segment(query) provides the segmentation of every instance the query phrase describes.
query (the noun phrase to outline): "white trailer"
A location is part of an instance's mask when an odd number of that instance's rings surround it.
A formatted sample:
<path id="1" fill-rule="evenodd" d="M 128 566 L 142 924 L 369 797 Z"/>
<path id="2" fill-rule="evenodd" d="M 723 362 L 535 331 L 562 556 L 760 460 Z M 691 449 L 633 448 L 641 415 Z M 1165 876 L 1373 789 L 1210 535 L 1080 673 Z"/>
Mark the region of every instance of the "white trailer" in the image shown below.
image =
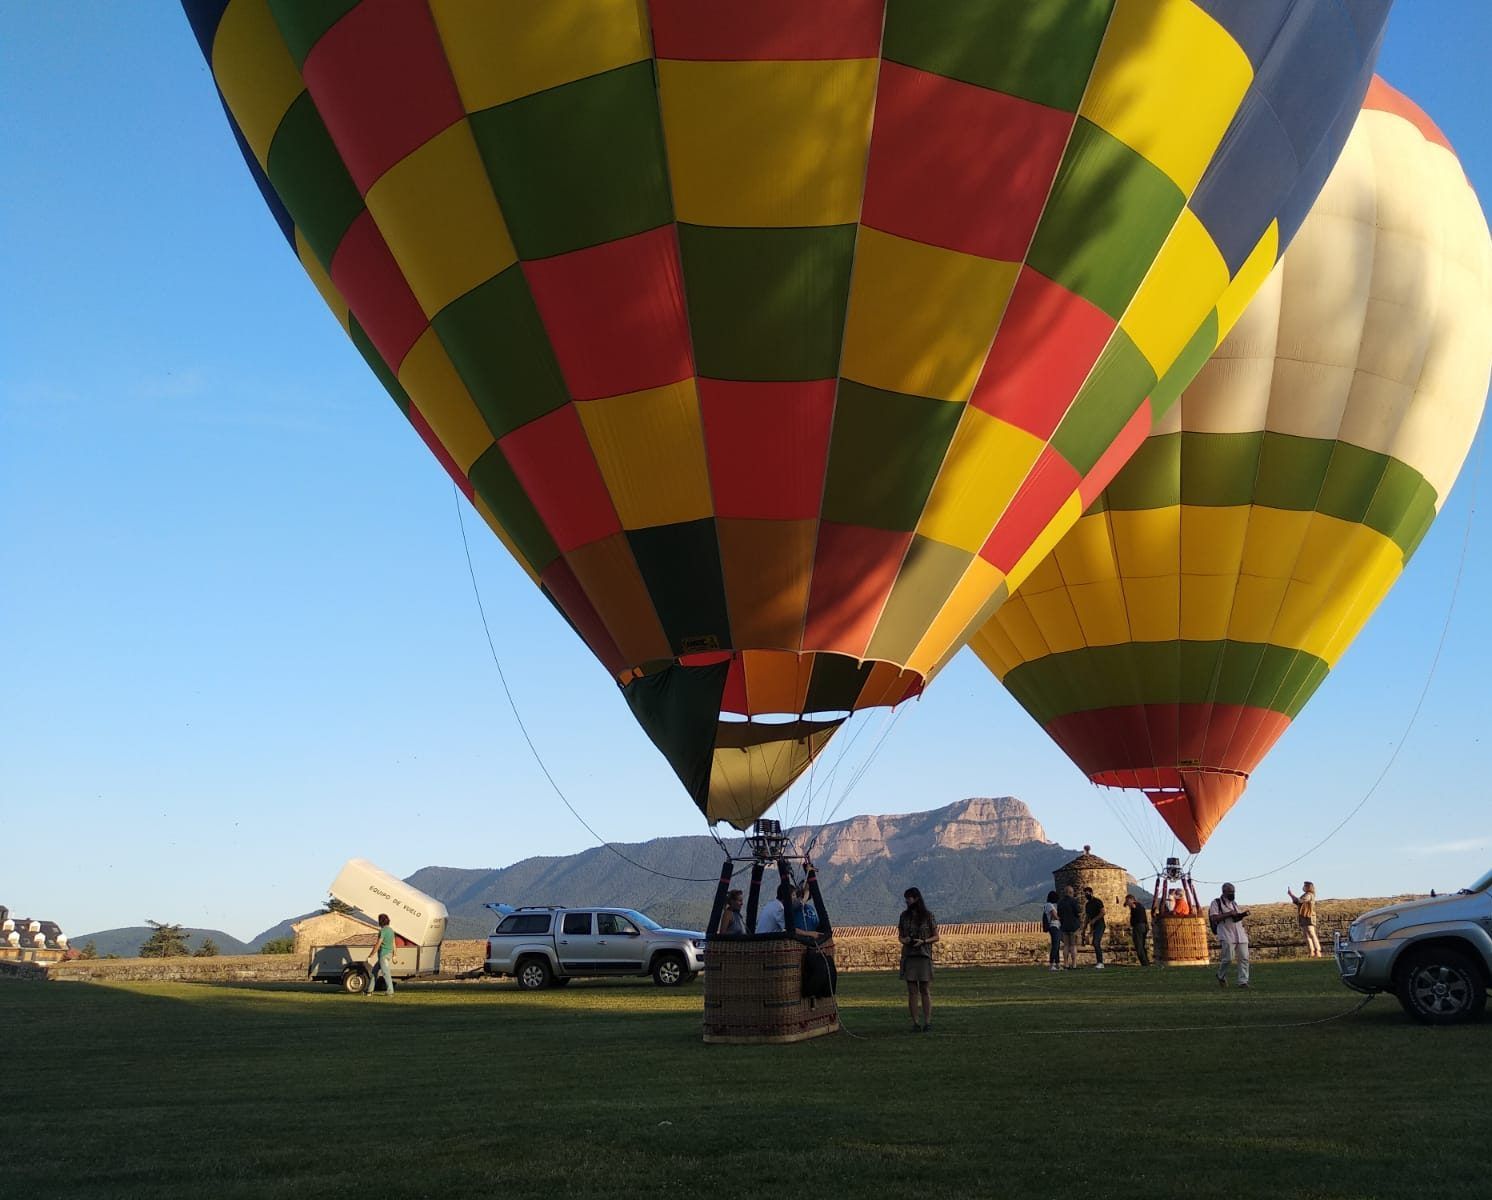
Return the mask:
<path id="1" fill-rule="evenodd" d="M 363 859 L 354 859 L 345 864 L 328 889 L 330 895 L 358 910 L 353 916 L 369 925 L 369 933 L 331 945 L 311 947 L 308 975 L 313 980 L 338 984 L 355 995 L 368 989 L 372 972 L 370 960 L 377 942 L 377 915 L 386 914 L 397 939 L 390 970 L 395 980 L 439 973 L 440 953 L 448 916 L 445 905 Z"/>

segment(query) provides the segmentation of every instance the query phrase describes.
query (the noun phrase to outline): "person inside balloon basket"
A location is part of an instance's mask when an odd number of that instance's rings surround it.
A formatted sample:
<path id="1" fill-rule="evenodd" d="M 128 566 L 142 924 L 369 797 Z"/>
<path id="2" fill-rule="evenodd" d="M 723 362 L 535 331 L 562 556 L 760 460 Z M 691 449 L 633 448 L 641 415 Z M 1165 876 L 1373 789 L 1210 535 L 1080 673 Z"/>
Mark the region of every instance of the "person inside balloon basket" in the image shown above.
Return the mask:
<path id="1" fill-rule="evenodd" d="M 1106 929 L 1105 906 L 1103 900 L 1095 895 L 1091 887 L 1085 887 L 1083 891 L 1084 895 L 1084 930 L 1094 949 L 1096 960 L 1096 969 L 1105 969 L 1103 941 Z"/>
<path id="2" fill-rule="evenodd" d="M 1220 896 L 1211 902 L 1208 913 L 1209 923 L 1220 944 L 1220 959 L 1217 974 L 1219 986 L 1225 988 L 1227 984 L 1226 973 L 1231 959 L 1237 961 L 1236 978 L 1238 988 L 1248 988 L 1250 971 L 1248 934 L 1243 922 L 1250 912 L 1237 904 L 1234 885 L 1230 882 L 1222 885 Z"/>
<path id="3" fill-rule="evenodd" d="M 1168 893 L 1165 902 L 1165 911 L 1167 915 L 1180 916 L 1188 916 L 1191 912 L 1189 903 L 1182 889 L 1178 888 L 1171 888 Z"/>
<path id="4" fill-rule="evenodd" d="M 776 897 L 763 906 L 758 915 L 755 933 L 760 934 L 781 933 L 786 931 L 786 919 L 789 905 L 793 902 L 793 886 L 787 882 L 781 882 L 778 887 Z"/>
<path id="5" fill-rule="evenodd" d="M 1144 906 L 1131 894 L 1126 894 L 1124 903 L 1128 911 L 1132 942 L 1140 967 L 1149 967 L 1149 961 L 1147 945 L 1148 929 L 1148 915 Z"/>
<path id="6" fill-rule="evenodd" d="M 1074 888 L 1071 884 L 1064 886 L 1062 896 L 1057 905 L 1063 956 L 1063 966 L 1068 969 L 1076 969 L 1077 939 L 1082 922 L 1082 909 L 1077 900 Z"/>
<path id="7" fill-rule="evenodd" d="M 898 921 L 898 936 L 901 947 L 900 977 L 907 985 L 908 1006 L 913 1032 L 930 1032 L 932 1005 L 930 987 L 933 974 L 932 946 L 940 940 L 936 919 L 928 909 L 918 888 L 910 886 L 904 894 L 905 908 Z M 919 1005 L 922 1019 L 919 1025 Z"/>
<path id="8" fill-rule="evenodd" d="M 742 890 L 733 888 L 728 894 L 726 908 L 722 915 L 717 933 L 729 936 L 737 936 L 746 934 L 745 920 L 742 912 L 744 900 Z"/>
<path id="9" fill-rule="evenodd" d="M 813 902 L 810 890 L 805 879 L 796 889 L 794 899 L 794 926 L 799 932 L 816 933 L 819 926 L 819 915 Z"/>

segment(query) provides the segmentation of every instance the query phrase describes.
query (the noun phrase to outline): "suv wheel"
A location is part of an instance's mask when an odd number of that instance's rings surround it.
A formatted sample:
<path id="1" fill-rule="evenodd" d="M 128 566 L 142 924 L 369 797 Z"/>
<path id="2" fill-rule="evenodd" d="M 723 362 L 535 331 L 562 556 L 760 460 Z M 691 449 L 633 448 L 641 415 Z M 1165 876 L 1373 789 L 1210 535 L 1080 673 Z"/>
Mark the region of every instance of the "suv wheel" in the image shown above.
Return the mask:
<path id="1" fill-rule="evenodd" d="M 1477 967 L 1465 954 L 1450 947 L 1431 947 L 1408 954 L 1399 974 L 1397 993 L 1402 1006 L 1409 1015 L 1426 1024 L 1447 1025 L 1467 1021 L 1481 1012 L 1486 1004 L 1486 989 Z"/>
<path id="2" fill-rule="evenodd" d="M 547 962 L 540 958 L 524 959 L 519 965 L 516 974 L 516 980 L 519 988 L 525 990 L 542 990 L 550 985 L 553 977 Z"/>
<path id="3" fill-rule="evenodd" d="M 656 959 L 651 973 L 656 984 L 661 987 L 675 987 L 684 983 L 688 974 L 684 959 L 678 953 L 664 953 Z"/>

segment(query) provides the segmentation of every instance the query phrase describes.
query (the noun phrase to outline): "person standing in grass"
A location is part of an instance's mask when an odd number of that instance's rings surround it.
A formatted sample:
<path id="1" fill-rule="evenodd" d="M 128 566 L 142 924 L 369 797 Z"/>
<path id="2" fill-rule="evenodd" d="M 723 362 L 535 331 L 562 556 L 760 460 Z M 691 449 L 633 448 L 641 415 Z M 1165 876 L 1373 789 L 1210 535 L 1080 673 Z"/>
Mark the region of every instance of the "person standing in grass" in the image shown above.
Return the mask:
<path id="1" fill-rule="evenodd" d="M 1061 928 L 1058 910 L 1058 894 L 1054 890 L 1048 892 L 1043 909 L 1041 921 L 1043 930 L 1049 935 L 1050 943 L 1048 969 L 1052 971 L 1060 971 L 1061 939 Z"/>
<path id="2" fill-rule="evenodd" d="M 900 977 L 907 985 L 908 1006 L 914 1032 L 930 1032 L 932 1005 L 930 990 L 933 968 L 931 947 L 940 940 L 935 916 L 927 909 L 919 889 L 911 886 L 904 894 L 906 906 L 898 921 L 898 934 L 901 947 Z M 919 1003 L 921 1011 L 921 1022 L 919 1026 Z"/>
<path id="3" fill-rule="evenodd" d="M 1298 896 L 1287 887 L 1287 895 L 1297 908 L 1297 920 L 1310 958 L 1322 958 L 1322 950 L 1316 927 L 1316 894 L 1313 881 L 1304 881 L 1302 894 Z"/>
<path id="4" fill-rule="evenodd" d="M 1133 946 L 1140 966 L 1149 967 L 1149 960 L 1147 947 L 1148 925 L 1148 916 L 1146 910 L 1132 894 L 1125 897 L 1125 904 L 1129 911 L 1129 922 Z"/>
<path id="5" fill-rule="evenodd" d="M 1084 928 L 1093 946 L 1096 959 L 1096 969 L 1104 969 L 1103 939 L 1106 930 L 1105 907 L 1103 900 L 1095 895 L 1091 887 L 1084 887 Z"/>
<path id="6" fill-rule="evenodd" d="M 381 976 L 384 983 L 386 996 L 392 997 L 394 988 L 391 970 L 391 962 L 394 949 L 394 935 L 388 914 L 379 914 L 378 919 L 379 928 L 375 950 L 376 961 L 368 982 L 365 997 L 371 997 L 375 989 L 377 980 Z"/>
<path id="7" fill-rule="evenodd" d="M 1063 956 L 1063 964 L 1066 969 L 1076 969 L 1076 949 L 1077 935 L 1082 923 L 1082 911 L 1079 905 L 1072 884 L 1063 887 L 1063 895 L 1057 903 L 1059 918 L 1059 927 Z"/>
<path id="8" fill-rule="evenodd" d="M 1222 885 L 1222 894 L 1209 905 L 1209 922 L 1220 943 L 1220 960 L 1217 976 L 1220 987 L 1227 987 L 1226 976 L 1230 958 L 1237 961 L 1237 987 L 1249 988 L 1249 939 L 1243 921 L 1250 911 L 1237 905 L 1234 885 L 1230 882 Z"/>

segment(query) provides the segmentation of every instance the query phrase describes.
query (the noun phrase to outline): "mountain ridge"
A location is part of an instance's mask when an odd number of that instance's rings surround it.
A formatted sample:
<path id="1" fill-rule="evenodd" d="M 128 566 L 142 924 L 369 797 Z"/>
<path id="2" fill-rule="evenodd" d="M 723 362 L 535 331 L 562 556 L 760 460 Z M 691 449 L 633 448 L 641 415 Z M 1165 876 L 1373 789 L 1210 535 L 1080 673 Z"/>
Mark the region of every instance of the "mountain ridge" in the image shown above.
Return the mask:
<path id="1" fill-rule="evenodd" d="M 1051 871 L 1078 853 L 1051 842 L 1026 805 L 1015 797 L 970 797 L 924 813 L 855 816 L 820 828 L 799 826 L 787 832 L 800 847 L 811 841 L 831 917 L 842 924 L 874 924 L 894 920 L 901 907 L 902 889 L 914 883 L 943 920 L 1032 920 L 1051 884 Z M 698 835 L 596 846 L 569 856 L 534 856 L 501 868 L 422 867 L 406 880 L 446 904 L 450 914 L 450 937 L 480 936 L 491 930 L 492 918 L 481 906 L 486 902 L 571 905 L 614 904 L 639 908 L 662 922 L 699 928 L 706 922 L 722 855 L 713 837 Z"/>

